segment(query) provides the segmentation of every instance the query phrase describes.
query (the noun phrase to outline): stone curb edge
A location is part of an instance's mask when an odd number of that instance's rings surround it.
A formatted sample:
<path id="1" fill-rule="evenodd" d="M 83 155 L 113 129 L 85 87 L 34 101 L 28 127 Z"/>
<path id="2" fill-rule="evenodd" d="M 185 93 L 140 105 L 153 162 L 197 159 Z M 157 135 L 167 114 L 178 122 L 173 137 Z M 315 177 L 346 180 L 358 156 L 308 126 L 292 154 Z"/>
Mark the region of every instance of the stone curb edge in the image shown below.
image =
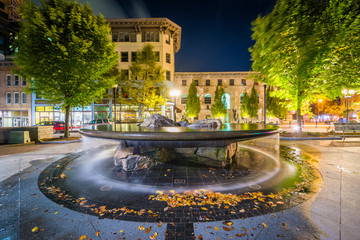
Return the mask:
<path id="1" fill-rule="evenodd" d="M 324 138 L 316 137 L 297 137 L 299 138 L 295 137 L 280 137 L 280 140 L 342 140 L 342 138 L 340 137 L 322 137 Z"/>
<path id="2" fill-rule="evenodd" d="M 73 140 L 65 141 L 43 141 L 39 140 L 37 141 L 41 144 L 60 144 L 73 143 L 80 142 L 83 140 L 81 139 L 77 140 Z"/>

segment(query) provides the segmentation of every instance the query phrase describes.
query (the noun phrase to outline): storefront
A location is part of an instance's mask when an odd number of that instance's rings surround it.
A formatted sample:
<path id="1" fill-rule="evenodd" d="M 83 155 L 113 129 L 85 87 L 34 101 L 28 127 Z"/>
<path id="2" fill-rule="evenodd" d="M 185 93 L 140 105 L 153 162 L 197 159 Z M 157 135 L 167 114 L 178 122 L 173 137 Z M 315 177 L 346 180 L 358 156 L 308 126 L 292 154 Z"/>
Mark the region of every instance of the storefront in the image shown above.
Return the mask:
<path id="1" fill-rule="evenodd" d="M 28 111 L 26 110 L 18 110 L 14 111 L 10 110 L 0 110 L 0 127 L 20 127 L 29 126 L 29 120 Z"/>

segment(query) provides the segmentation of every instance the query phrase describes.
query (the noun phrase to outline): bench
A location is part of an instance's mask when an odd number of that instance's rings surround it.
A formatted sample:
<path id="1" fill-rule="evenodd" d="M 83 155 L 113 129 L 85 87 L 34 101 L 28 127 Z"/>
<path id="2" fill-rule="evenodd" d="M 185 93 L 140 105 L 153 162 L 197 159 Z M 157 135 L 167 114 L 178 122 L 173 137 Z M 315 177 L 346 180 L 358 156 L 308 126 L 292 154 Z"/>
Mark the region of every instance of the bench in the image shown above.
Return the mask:
<path id="1" fill-rule="evenodd" d="M 334 132 L 334 136 L 336 132 L 341 132 L 343 137 L 343 138 L 348 137 L 353 135 L 345 135 L 345 133 L 355 133 L 360 132 L 360 123 L 334 123 L 335 130 Z"/>

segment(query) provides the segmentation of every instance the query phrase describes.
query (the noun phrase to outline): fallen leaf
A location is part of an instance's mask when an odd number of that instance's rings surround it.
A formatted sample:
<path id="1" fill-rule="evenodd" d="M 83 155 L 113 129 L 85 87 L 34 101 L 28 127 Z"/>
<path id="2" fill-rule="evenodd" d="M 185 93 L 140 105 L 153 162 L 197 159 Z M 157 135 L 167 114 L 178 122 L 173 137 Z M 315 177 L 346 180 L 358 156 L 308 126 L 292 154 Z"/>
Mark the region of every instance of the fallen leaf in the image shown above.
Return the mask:
<path id="1" fill-rule="evenodd" d="M 208 209 L 204 207 L 201 207 L 201 209 L 207 211 Z"/>
<path id="2" fill-rule="evenodd" d="M 63 173 L 59 176 L 63 179 L 65 179 L 67 176 Z"/>
<path id="3" fill-rule="evenodd" d="M 203 239 L 202 235 L 199 235 L 198 238 L 199 240 L 203 240 Z"/>
<path id="4" fill-rule="evenodd" d="M 95 235 L 98 237 L 99 237 L 100 233 L 100 231 L 97 231 Z"/>
<path id="5" fill-rule="evenodd" d="M 214 230 L 219 231 L 219 228 L 215 226 L 214 229 Z"/>
<path id="6" fill-rule="evenodd" d="M 269 226 L 264 223 L 261 224 L 266 228 L 269 228 L 267 227 Z"/>
<path id="7" fill-rule="evenodd" d="M 158 227 L 161 227 L 163 223 L 162 222 L 161 220 L 158 224 Z"/>
<path id="8" fill-rule="evenodd" d="M 147 235 L 151 230 L 151 226 L 147 229 L 145 230 L 147 231 L 145 231 Z"/>
<path id="9" fill-rule="evenodd" d="M 282 226 L 286 226 L 286 222 L 285 224 L 283 221 Z"/>
<path id="10" fill-rule="evenodd" d="M 228 231 L 229 231 L 231 230 L 227 227 L 223 226 L 223 230 Z"/>
<path id="11" fill-rule="evenodd" d="M 86 240 L 87 239 L 87 235 L 81 235 L 79 238 L 79 240 Z"/>
<path id="12" fill-rule="evenodd" d="M 156 239 L 157 235 L 158 235 L 156 231 L 153 236 L 150 236 L 150 239 L 153 239 L 151 240 Z"/>
<path id="13" fill-rule="evenodd" d="M 36 232 L 38 229 L 38 227 L 34 227 L 32 230 L 32 232 Z"/>
<path id="14" fill-rule="evenodd" d="M 124 232 L 122 231 L 124 230 L 120 230 L 120 233 Z"/>
<path id="15" fill-rule="evenodd" d="M 223 224 L 225 225 L 232 226 L 233 222 L 229 221 L 224 221 Z"/>

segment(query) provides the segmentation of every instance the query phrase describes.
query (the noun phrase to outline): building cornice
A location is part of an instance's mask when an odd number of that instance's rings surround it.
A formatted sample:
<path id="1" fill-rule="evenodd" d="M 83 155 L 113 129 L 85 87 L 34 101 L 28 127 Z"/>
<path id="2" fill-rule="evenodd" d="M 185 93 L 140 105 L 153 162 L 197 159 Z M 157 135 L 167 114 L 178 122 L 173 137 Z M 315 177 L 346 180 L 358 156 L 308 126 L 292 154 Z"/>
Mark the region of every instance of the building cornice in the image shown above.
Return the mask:
<path id="1" fill-rule="evenodd" d="M 199 76 L 210 75 L 214 76 L 215 75 L 230 76 L 237 76 L 235 75 L 241 76 L 253 74 L 256 74 L 256 72 L 252 71 L 228 71 L 224 72 L 175 72 L 175 76 L 177 75 L 181 76 L 190 75 L 194 76 L 199 75 Z"/>
<path id="2" fill-rule="evenodd" d="M 173 22 L 167 18 L 107 18 L 109 19 L 105 19 L 110 23 L 110 28 L 121 27 L 134 27 L 136 31 L 138 31 L 143 27 L 159 27 L 160 31 L 164 31 L 165 32 L 166 30 L 170 31 L 172 36 L 174 40 L 174 49 L 175 53 L 179 51 L 181 46 L 181 27 Z"/>

